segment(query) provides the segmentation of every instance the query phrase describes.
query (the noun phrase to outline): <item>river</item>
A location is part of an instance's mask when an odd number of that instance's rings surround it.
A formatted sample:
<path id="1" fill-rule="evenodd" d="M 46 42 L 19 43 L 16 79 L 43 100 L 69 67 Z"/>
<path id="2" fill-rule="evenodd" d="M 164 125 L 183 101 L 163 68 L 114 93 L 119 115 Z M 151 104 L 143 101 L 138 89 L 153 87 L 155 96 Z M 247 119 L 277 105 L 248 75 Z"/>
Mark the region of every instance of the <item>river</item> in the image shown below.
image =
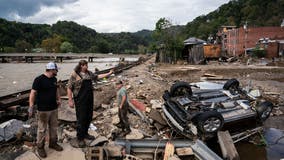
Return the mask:
<path id="1" fill-rule="evenodd" d="M 45 66 L 48 62 L 23 63 L 15 63 L 11 62 L 13 63 L 0 63 L 0 96 L 4 96 L 5 95 L 10 94 L 31 88 L 34 78 L 39 75 L 45 72 Z M 63 63 L 57 63 L 59 70 L 57 77 L 58 80 L 63 80 L 68 79 L 74 68 L 77 64 L 79 60 L 78 59 L 74 59 L 72 60 L 64 60 Z M 97 58 L 99 59 L 94 59 L 94 62 L 89 62 L 88 65 L 90 71 L 94 71 L 96 67 L 100 70 L 111 68 L 118 64 L 119 58 Z M 127 58 L 124 60 L 129 61 L 135 61 L 138 59 L 136 58 Z"/>

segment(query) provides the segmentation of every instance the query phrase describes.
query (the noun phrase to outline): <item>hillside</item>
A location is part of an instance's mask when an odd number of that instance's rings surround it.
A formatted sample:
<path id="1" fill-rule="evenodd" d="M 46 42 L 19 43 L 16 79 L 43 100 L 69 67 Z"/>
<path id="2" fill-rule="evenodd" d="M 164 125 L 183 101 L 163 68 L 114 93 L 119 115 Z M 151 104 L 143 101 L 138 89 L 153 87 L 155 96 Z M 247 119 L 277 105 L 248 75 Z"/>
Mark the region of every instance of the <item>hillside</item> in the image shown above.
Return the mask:
<path id="1" fill-rule="evenodd" d="M 0 18 L 0 52 L 30 52 L 34 48 L 45 48 L 46 51 L 55 52 L 95 52 L 106 53 L 110 52 L 119 53 L 144 53 L 155 50 L 160 43 L 164 43 L 159 38 L 153 39 L 153 31 L 147 30 L 143 30 L 133 33 L 128 32 L 114 33 L 98 33 L 93 29 L 78 24 L 74 22 L 64 21 L 59 21 L 53 25 L 41 24 L 33 24 L 10 21 Z M 168 28 L 166 33 L 172 34 L 165 39 L 173 38 L 180 40 L 173 45 L 182 46 L 182 41 L 187 38 L 194 36 L 206 40 L 210 35 L 214 37 L 221 25 L 233 25 L 240 27 L 246 23 L 250 26 L 279 26 L 284 18 L 284 0 L 264 0 L 260 1 L 256 0 L 232 0 L 226 4 L 222 5 L 214 11 L 206 15 L 202 15 L 195 18 L 193 21 L 189 22 L 185 25 L 172 26 Z M 172 46 L 172 48 L 182 48 L 178 47 Z"/>

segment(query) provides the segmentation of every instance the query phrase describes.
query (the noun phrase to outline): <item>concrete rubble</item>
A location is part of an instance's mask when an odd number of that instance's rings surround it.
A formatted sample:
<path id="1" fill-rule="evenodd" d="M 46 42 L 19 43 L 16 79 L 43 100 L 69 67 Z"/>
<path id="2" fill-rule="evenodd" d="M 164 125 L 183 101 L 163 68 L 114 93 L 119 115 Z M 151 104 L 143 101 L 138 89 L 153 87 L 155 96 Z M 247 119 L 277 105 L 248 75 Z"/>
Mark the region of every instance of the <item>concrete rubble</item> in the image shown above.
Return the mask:
<path id="1" fill-rule="evenodd" d="M 15 119 L 11 119 L 11 120 L 5 122 L 1 124 L 0 125 L 0 142 L 3 141 L 7 141 L 15 137 L 17 133 L 18 134 L 23 128 L 23 122 Z"/>

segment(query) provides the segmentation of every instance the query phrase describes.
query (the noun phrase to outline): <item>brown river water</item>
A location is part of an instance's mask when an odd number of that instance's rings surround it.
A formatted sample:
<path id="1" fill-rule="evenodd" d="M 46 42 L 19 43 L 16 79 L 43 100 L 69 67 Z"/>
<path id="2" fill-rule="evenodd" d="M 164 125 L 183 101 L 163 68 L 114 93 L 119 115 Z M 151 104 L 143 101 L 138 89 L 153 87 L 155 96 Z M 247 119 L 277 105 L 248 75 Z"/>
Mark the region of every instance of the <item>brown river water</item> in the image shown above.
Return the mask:
<path id="1" fill-rule="evenodd" d="M 0 96 L 2 96 L 25 90 L 31 88 L 33 81 L 35 77 L 45 72 L 45 65 L 49 62 L 47 61 L 45 62 L 23 63 L 17 63 L 13 62 L 9 63 L 0 63 Z M 72 60 L 64 60 L 63 63 L 57 63 L 59 70 L 57 77 L 58 80 L 63 80 L 68 79 L 74 68 L 77 64 L 79 60 L 78 59 L 74 59 Z M 95 62 L 89 62 L 88 65 L 90 71 L 94 71 L 96 67 L 100 70 L 111 68 L 118 64 L 118 58 L 103 58 L 101 59 L 97 59 L 93 61 Z M 126 61 L 133 61 L 137 60 L 137 58 L 126 58 Z"/>

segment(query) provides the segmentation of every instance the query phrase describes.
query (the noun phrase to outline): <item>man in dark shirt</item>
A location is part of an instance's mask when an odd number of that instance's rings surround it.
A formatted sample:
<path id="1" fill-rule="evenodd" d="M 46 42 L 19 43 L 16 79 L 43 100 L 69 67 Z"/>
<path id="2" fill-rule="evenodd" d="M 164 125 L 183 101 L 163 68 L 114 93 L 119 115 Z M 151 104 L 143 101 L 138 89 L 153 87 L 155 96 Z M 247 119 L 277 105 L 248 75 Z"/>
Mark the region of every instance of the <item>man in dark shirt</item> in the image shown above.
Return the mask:
<path id="1" fill-rule="evenodd" d="M 46 65 L 46 72 L 40 76 L 36 77 L 33 83 L 29 99 L 29 116 L 32 116 L 34 108 L 35 102 L 37 103 L 38 128 L 37 133 L 37 150 L 40 157 L 44 158 L 47 156 L 44 147 L 45 143 L 45 139 L 47 130 L 49 130 L 49 148 L 55 149 L 57 151 L 61 151 L 64 149 L 59 145 L 57 143 L 58 111 L 57 109 L 60 104 L 60 96 L 57 89 L 57 81 L 56 76 L 58 71 L 57 64 L 51 62 Z"/>

